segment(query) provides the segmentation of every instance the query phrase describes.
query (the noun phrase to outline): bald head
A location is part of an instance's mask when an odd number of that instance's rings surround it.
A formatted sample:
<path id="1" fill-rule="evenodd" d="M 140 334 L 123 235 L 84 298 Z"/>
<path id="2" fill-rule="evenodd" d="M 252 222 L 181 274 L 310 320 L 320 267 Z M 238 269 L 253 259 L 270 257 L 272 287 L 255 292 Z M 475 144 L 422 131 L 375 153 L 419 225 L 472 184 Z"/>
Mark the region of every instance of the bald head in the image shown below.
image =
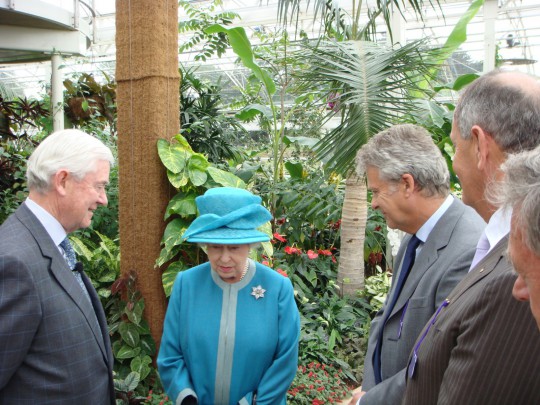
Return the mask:
<path id="1" fill-rule="evenodd" d="M 470 139 L 473 126 L 477 125 L 490 135 L 505 154 L 534 149 L 540 142 L 540 83 L 531 76 L 517 72 L 495 70 L 479 78 L 466 88 L 459 100 L 454 113 L 454 125 L 458 125 L 460 136 L 465 140 Z"/>

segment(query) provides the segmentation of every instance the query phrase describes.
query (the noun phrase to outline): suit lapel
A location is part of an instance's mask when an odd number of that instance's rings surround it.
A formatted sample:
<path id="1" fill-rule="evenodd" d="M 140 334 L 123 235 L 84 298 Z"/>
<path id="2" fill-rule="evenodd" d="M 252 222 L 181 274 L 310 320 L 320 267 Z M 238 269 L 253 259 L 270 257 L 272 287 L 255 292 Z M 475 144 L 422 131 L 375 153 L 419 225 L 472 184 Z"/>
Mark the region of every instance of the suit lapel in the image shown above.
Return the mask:
<path id="1" fill-rule="evenodd" d="M 67 263 L 47 232 L 40 222 L 28 208 L 23 203 L 16 212 L 16 216 L 24 226 L 28 229 L 42 253 L 43 257 L 49 259 L 49 266 L 48 270 L 65 291 L 72 299 L 83 314 L 87 321 L 93 333 L 106 360 L 109 361 L 102 337 L 101 335 L 96 313 L 92 305 L 85 296 Z M 95 294 L 92 287 L 89 291 L 90 295 Z"/>
<path id="2" fill-rule="evenodd" d="M 491 274 L 500 262 L 505 256 L 508 243 L 508 235 L 501 239 L 496 245 L 463 279 L 455 288 L 448 297 L 451 302 L 455 300 L 471 287 L 484 278 Z"/>
<path id="3" fill-rule="evenodd" d="M 464 207 L 455 200 L 452 204 L 436 224 L 415 260 L 414 264 L 398 299 L 392 311 L 392 315 L 401 310 L 414 293 L 419 283 L 424 275 L 437 260 L 439 256 L 439 251 L 447 246 L 450 240 L 453 231 L 457 222 L 463 213 Z M 410 237 L 409 235 L 401 242 L 405 247 L 408 242 Z M 401 247 L 400 248 L 401 256 L 403 255 Z M 401 257 L 398 263 L 401 265 Z"/>

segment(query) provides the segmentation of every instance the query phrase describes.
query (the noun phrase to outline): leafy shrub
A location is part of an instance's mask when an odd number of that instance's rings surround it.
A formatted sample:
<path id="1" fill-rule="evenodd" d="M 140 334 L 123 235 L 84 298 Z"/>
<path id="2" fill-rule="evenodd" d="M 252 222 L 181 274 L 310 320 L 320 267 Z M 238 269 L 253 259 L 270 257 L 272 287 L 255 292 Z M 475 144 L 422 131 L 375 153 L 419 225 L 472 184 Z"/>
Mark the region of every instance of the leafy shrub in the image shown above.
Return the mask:
<path id="1" fill-rule="evenodd" d="M 150 390 L 146 399 L 143 403 L 144 404 L 155 405 L 172 405 L 173 403 L 164 392 L 156 392 L 152 390 Z"/>
<path id="2" fill-rule="evenodd" d="M 295 289 L 295 296 L 301 317 L 301 336 L 299 346 L 299 361 L 305 364 L 314 361 L 340 368 L 348 380 L 358 381 L 363 364 L 364 343 L 353 357 L 351 350 L 344 348 L 344 344 L 352 342 L 357 343 L 366 340 L 367 332 L 365 325 L 369 322 L 371 309 L 365 298 L 342 297 L 337 282 L 337 262 L 330 248 L 304 251 L 300 247 L 288 245 L 285 236 L 276 233 L 274 241 L 274 256 L 268 259 L 267 264 L 288 275 Z"/>

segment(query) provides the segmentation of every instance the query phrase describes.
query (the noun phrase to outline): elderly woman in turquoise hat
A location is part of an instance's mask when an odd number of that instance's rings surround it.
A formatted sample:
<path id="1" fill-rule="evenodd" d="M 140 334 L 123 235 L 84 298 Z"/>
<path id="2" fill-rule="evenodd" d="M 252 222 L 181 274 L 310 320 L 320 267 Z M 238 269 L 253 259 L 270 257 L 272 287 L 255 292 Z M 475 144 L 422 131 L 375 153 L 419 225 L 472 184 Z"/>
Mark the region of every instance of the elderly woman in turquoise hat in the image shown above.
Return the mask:
<path id="1" fill-rule="evenodd" d="M 175 281 L 165 319 L 164 329 L 157 361 L 159 373 L 166 392 L 176 405 L 196 404 L 209 405 L 277 405 L 286 403 L 286 393 L 296 373 L 300 327 L 299 317 L 290 280 L 273 270 L 249 258 L 250 248 L 270 239 L 266 234 L 255 229 L 271 219 L 271 215 L 261 204 L 261 198 L 245 190 L 223 187 L 208 190 L 204 195 L 196 198 L 199 216 L 184 233 L 183 238 L 189 242 L 200 243 L 206 250 L 209 262 L 179 273 Z"/>

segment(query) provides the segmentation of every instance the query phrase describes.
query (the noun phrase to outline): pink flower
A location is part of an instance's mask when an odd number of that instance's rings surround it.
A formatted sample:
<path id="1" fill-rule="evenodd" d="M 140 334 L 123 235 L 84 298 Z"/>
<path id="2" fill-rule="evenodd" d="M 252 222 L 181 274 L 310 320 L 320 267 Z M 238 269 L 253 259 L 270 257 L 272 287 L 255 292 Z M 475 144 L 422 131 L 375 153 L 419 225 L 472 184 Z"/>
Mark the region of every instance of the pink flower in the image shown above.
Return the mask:
<path id="1" fill-rule="evenodd" d="M 309 259 L 316 259 L 318 256 L 319 255 L 312 250 L 308 250 L 307 253 Z"/>
<path id="2" fill-rule="evenodd" d="M 287 241 L 284 236 L 279 234 L 280 233 L 275 232 L 273 235 L 274 238 L 279 241 L 285 243 Z"/>
<path id="3" fill-rule="evenodd" d="M 287 273 L 285 272 L 287 271 L 285 271 L 280 268 L 279 269 L 278 267 L 277 272 L 285 277 L 288 277 Z"/>

